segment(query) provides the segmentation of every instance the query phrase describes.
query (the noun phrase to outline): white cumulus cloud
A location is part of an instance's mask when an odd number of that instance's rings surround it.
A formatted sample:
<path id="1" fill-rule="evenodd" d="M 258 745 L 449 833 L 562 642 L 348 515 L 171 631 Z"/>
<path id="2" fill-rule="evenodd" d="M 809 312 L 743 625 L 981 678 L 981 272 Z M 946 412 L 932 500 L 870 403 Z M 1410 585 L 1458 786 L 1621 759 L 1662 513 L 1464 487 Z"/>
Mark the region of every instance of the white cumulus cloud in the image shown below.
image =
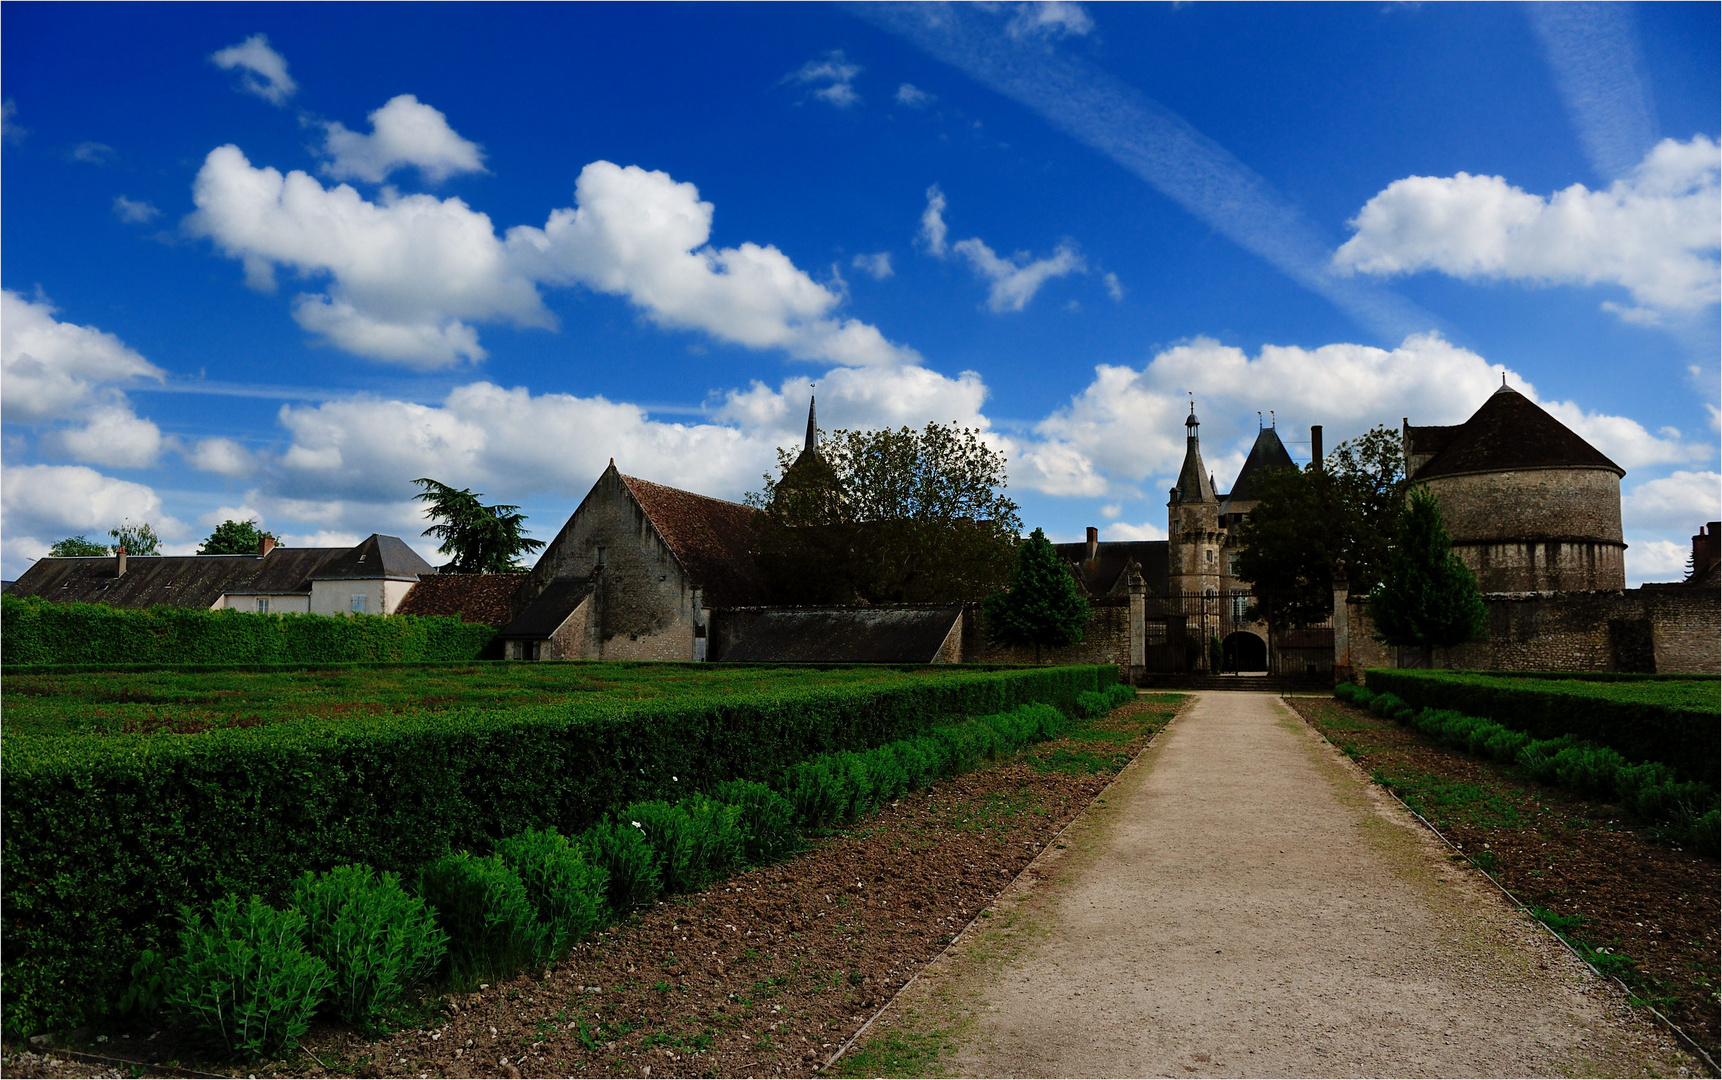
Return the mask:
<path id="1" fill-rule="evenodd" d="M 1678 470 L 1667 476 L 1646 481 L 1628 490 L 1623 497 L 1623 524 L 1628 531 L 1652 531 L 1663 530 L 1694 535 L 1705 522 L 1722 519 L 1722 475 L 1714 471 L 1692 471 Z"/>
<path id="2" fill-rule="evenodd" d="M 186 532 L 183 523 L 164 513 L 160 497 L 148 486 L 110 477 L 85 466 L 25 465 L 0 469 L 0 513 L 8 545 L 14 537 L 46 539 L 49 543 L 67 534 L 88 533 L 94 540 L 128 519 L 134 523 L 149 522 L 161 535 L 176 537 Z"/>
<path id="3" fill-rule="evenodd" d="M 941 257 L 945 254 L 948 227 L 943 218 L 943 214 L 948 205 L 947 200 L 938 185 L 934 184 L 926 190 L 927 204 L 921 217 L 920 239 L 928 252 Z"/>
<path id="4" fill-rule="evenodd" d="M 745 242 L 736 247 L 716 248 L 709 243 L 715 209 L 691 183 L 674 181 L 667 173 L 600 161 L 585 166 L 576 184 L 576 208 L 553 211 L 543 229 L 520 226 L 508 231 L 509 252 L 539 280 L 583 285 L 597 292 L 625 296 L 662 326 L 703 331 L 716 339 L 757 349 L 778 348 L 799 359 L 854 365 L 914 363 L 919 357 L 912 349 L 889 342 L 876 327 L 833 314 L 843 297 L 812 279 L 775 246 Z"/>
<path id="5" fill-rule="evenodd" d="M 1080 4 L 1066 0 L 1038 0 L 1038 2 L 1018 4 L 1005 28 L 1011 38 L 1085 36 L 1093 30 L 1093 20 Z"/>
<path id="6" fill-rule="evenodd" d="M 1381 423 L 1396 427 L 1402 417 L 1418 425 L 1463 423 L 1500 384 L 1501 368 L 1435 334 L 1411 335 L 1393 350 L 1342 342 L 1314 348 L 1266 345 L 1253 357 L 1238 348 L 1201 337 L 1163 350 L 1144 367 L 1099 365 L 1089 386 L 1038 424 L 1029 452 L 1048 464 L 1024 483 L 1051 494 L 1135 493 L 1141 484 L 1169 485 L 1184 456 L 1184 421 L 1193 394 L 1202 427 L 1203 454 L 1222 490 L 1228 487 L 1255 433 L 1255 411 L 1276 411 L 1282 439 L 1294 445 L 1306 440 L 1309 424 L 1324 424 L 1329 446 Z M 1668 435 L 1653 435 L 1635 420 L 1586 410 L 1571 402 L 1546 402 L 1543 406 L 1625 468 L 1698 459 L 1707 451 Z M 1512 375 L 1512 386 L 1537 401 L 1535 387 Z"/>
<path id="7" fill-rule="evenodd" d="M 257 465 L 255 456 L 237 441 L 223 437 L 212 437 L 199 440 L 186 452 L 186 460 L 195 469 L 233 478 L 245 477 L 254 472 Z"/>
<path id="8" fill-rule="evenodd" d="M 455 199 L 440 200 L 426 195 L 392 196 L 369 202 L 348 184 L 327 188 L 305 172 L 253 167 L 238 147 L 227 145 L 211 151 L 193 183 L 194 213 L 186 222 L 191 231 L 211 238 L 224 252 L 245 262 L 249 280 L 270 279 L 273 265 L 285 265 L 306 276 L 327 274 L 331 280 L 327 293 L 301 295 L 294 303 L 299 324 L 351 352 L 422 369 L 445 367 L 486 357 L 469 321 L 505 321 L 521 326 L 554 326 L 532 279 L 515 267 L 488 216 Z"/>
<path id="9" fill-rule="evenodd" d="M 1631 174 L 1596 192 L 1578 183 L 1546 198 L 1520 189 L 1498 176 L 1409 177 L 1394 182 L 1368 202 L 1349 224 L 1356 233 L 1333 256 L 1337 270 L 1387 276 L 1434 270 L 1459 278 L 1506 279 L 1541 284 L 1613 284 L 1625 287 L 1639 306 L 1655 309 L 1693 311 L 1717 302 L 1722 222 L 1718 146 L 1702 134 L 1685 143 L 1664 139 Z"/>
<path id="10" fill-rule="evenodd" d="M 444 114 L 407 93 L 394 97 L 368 116 L 373 131 L 367 135 L 349 130 L 339 122 L 327 122 L 323 153 L 330 159 L 321 171 L 336 179 L 382 183 L 394 169 L 416 167 L 428 182 L 437 183 L 454 174 L 485 171 L 481 146 L 460 136 L 450 127 Z"/>
<path id="11" fill-rule="evenodd" d="M 0 401 L 0 414 L 7 422 L 30 422 L 81 417 L 97 406 L 112 406 L 124 400 L 110 385 L 138 379 L 164 380 L 165 372 L 111 333 L 54 319 L 54 307 L 45 301 L 31 301 L 8 289 L 0 293 L 0 374 L 5 386 Z"/>
<path id="12" fill-rule="evenodd" d="M 135 414 L 127 404 L 112 404 L 95 409 L 81 425 L 53 430 L 43 437 L 43 447 L 50 453 L 63 458 L 117 468 L 143 468 L 153 465 L 168 443 L 156 424 Z"/>
<path id="13" fill-rule="evenodd" d="M 241 72 L 241 89 L 258 96 L 278 106 L 283 105 L 297 91 L 297 84 L 289 74 L 286 60 L 271 47 L 265 34 L 258 33 L 233 46 L 222 49 L 211 55 L 210 60 L 220 69 Z"/>

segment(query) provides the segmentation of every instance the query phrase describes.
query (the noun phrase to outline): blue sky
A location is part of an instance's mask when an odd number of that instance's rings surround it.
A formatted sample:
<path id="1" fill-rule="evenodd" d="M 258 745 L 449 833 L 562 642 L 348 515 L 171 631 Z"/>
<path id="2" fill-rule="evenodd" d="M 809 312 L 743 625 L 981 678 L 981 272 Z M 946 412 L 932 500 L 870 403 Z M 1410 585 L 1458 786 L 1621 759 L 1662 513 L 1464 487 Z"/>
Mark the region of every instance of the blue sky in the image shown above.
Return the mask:
<path id="1" fill-rule="evenodd" d="M 347 542 L 377 530 L 421 542 L 411 479 L 426 474 L 525 507 L 538 536 L 553 534 L 612 456 L 624 472 L 739 499 L 799 433 L 814 382 L 826 428 L 959 420 L 1004 449 L 1026 522 L 1068 539 L 1092 523 L 1113 539 L 1161 537 L 1191 396 L 1222 489 L 1270 410 L 1295 456 L 1307 457 L 1308 425 L 1323 423 L 1329 447 L 1378 423 L 1459 423 L 1507 376 L 1626 468 L 1624 510 L 1632 581 L 1676 578 L 1697 525 L 1718 516 L 1718 8 L 1714 5 L 1472 5 L 510 6 L 11 5 L 0 14 L 4 143 L 0 571 L 12 578 L 59 537 L 145 520 L 187 552 L 223 517 L 254 517 L 293 544 Z"/>

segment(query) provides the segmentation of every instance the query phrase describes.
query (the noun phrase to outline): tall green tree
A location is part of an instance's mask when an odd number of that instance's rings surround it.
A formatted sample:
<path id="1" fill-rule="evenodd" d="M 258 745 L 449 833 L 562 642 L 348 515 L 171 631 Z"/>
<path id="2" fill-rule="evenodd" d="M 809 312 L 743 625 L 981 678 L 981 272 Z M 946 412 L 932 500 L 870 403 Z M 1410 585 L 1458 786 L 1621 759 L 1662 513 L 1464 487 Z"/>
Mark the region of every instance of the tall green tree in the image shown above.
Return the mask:
<path id="1" fill-rule="evenodd" d="M 1486 636 L 1486 612 L 1474 575 L 1453 550 L 1436 500 L 1425 487 L 1416 487 L 1410 492 L 1382 581 L 1369 596 L 1369 613 L 1382 640 L 1387 644 L 1431 649 L 1451 647 Z"/>
<path id="2" fill-rule="evenodd" d="M 116 550 L 123 548 L 130 556 L 154 556 L 160 554 L 159 545 L 159 538 L 149 523 L 145 522 L 133 525 L 128 518 L 120 527 L 110 530 L 109 535 L 114 541 L 112 548 Z"/>
<path id="3" fill-rule="evenodd" d="M 898 603 L 975 601 L 1008 581 L 1021 524 L 1016 504 L 1006 496 L 1006 458 L 981 440 L 979 431 L 931 422 L 922 430 L 836 431 L 820 439 L 817 456 L 780 450 L 778 477 L 767 476 L 762 491 L 748 494 L 748 503 L 764 511 L 756 520 L 754 540 L 772 592 L 782 601 L 808 603 Z"/>
<path id="4" fill-rule="evenodd" d="M 1365 594 L 1376 585 L 1385 569 L 1404 502 L 1403 458 L 1398 431 L 1379 425 L 1364 435 L 1342 443 L 1326 458 L 1321 469 L 1283 470 L 1261 476 L 1256 483 L 1260 501 L 1238 528 L 1238 576 L 1251 584 L 1255 598 L 1252 616 L 1266 621 L 1275 632 L 1321 622 L 1331 614 L 1335 561 L 1343 559 L 1352 591 Z"/>
<path id="5" fill-rule="evenodd" d="M 258 528 L 254 518 L 242 522 L 229 519 L 223 521 L 203 542 L 196 553 L 202 555 L 227 554 L 256 554 L 262 539 L 273 535 Z"/>
<path id="6" fill-rule="evenodd" d="M 89 540 L 84 534 L 65 538 L 54 543 L 49 550 L 49 556 L 61 558 L 103 556 L 109 554 L 109 548 L 105 545 Z"/>
<path id="7" fill-rule="evenodd" d="M 526 518 L 514 504 L 482 505 L 482 493 L 456 488 L 428 478 L 420 478 L 412 482 L 425 489 L 413 498 L 428 503 L 430 516 L 438 521 L 421 534 L 440 540 L 439 552 L 452 558 L 442 569 L 444 573 L 512 572 L 524 569 L 518 561 L 521 556 L 545 547 L 545 542 L 525 536 L 524 526 Z"/>
<path id="8" fill-rule="evenodd" d="M 1082 641 L 1089 616 L 1089 603 L 1080 595 L 1074 575 L 1039 527 L 1018 546 L 1016 564 L 1012 572 L 1008 590 L 991 593 L 982 603 L 988 635 L 996 643 L 1014 646 L 1034 646 L 1039 661 L 1041 647 L 1061 647 Z"/>

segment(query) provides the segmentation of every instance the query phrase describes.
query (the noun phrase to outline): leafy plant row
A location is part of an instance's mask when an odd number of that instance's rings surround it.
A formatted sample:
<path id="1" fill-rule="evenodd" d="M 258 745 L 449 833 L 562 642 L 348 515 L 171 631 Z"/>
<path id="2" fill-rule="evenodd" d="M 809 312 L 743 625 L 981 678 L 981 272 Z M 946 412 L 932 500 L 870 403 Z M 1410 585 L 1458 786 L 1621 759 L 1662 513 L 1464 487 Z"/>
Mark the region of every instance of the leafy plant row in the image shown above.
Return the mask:
<path id="1" fill-rule="evenodd" d="M 1544 740 L 1489 720 L 1451 710 L 1419 708 L 1386 691 L 1377 692 L 1345 682 L 1334 689 L 1336 697 L 1415 728 L 1449 746 L 1519 768 L 1536 780 L 1565 788 L 1581 796 L 1615 800 L 1645 821 L 1661 824 L 1673 839 L 1700 850 L 1715 852 L 1722 841 L 1722 818 L 1716 790 L 1703 782 L 1680 780 L 1672 769 L 1660 761 L 1630 762 L 1614 749 L 1568 734 Z"/>
<path id="2" fill-rule="evenodd" d="M 1589 683 L 1579 680 L 1543 680 L 1476 673 L 1402 670 L 1369 670 L 1366 681 L 1372 690 L 1389 692 L 1419 708 L 1445 709 L 1486 718 L 1544 740 L 1570 735 L 1612 748 L 1628 759 L 1663 762 L 1685 780 L 1712 782 L 1722 769 L 1722 725 L 1717 724 L 1716 680 L 1648 681 Z"/>
<path id="3" fill-rule="evenodd" d="M 7 666 L 75 664 L 318 663 L 377 661 L 462 661 L 480 658 L 497 635 L 494 627 L 439 616 L 357 615 L 339 618 L 306 614 L 261 614 L 236 610 L 162 607 L 131 609 L 84 603 L 56 604 L 33 597 L 0 597 L 0 652 Z"/>
<path id="4" fill-rule="evenodd" d="M 243 1057 L 272 1056 L 304 1034 L 317 1010 L 326 1009 L 362 1030 L 375 1030 L 415 986 L 438 972 L 459 986 L 554 962 L 596 929 L 667 892 L 694 891 L 742 863 L 765 864 L 788 856 L 799 844 L 798 828 L 850 820 L 893 798 L 1064 731 L 1070 721 L 1056 708 L 1040 703 L 934 730 L 864 752 L 838 752 L 792 767 L 772 786 L 744 780 L 727 781 L 710 797 L 634 802 L 572 840 L 552 829 L 529 830 L 502 840 L 488 857 L 458 851 L 430 861 L 416 873 L 416 896 L 395 875 L 347 865 L 318 875 L 308 871 L 295 883 L 284 911 L 230 894 L 214 902 L 210 920 L 182 904 L 178 949 L 168 961 L 147 952 L 137 965 L 125 1005 L 140 1013 L 163 1007 L 172 1019 L 200 1031 L 216 1050 Z M 1078 695 L 1077 713 L 1096 716 L 1134 696 L 1127 686 Z"/>
<path id="5" fill-rule="evenodd" d="M 227 893 L 281 898 L 303 870 L 359 863 L 406 877 L 443 851 L 491 851 L 498 838 L 549 827 L 574 836 L 632 802 L 679 799 L 736 779 L 769 782 L 808 758 L 911 738 L 952 717 L 989 715 L 1034 702 L 1073 710 L 1079 695 L 1115 683 L 1115 667 L 1093 666 L 922 675 L 860 684 L 685 695 L 667 699 L 318 719 L 194 735 L 8 736 L 0 771 L 0 856 L 5 866 L 0 942 L 6 990 L 5 1030 L 16 1035 L 76 1026 L 101 1013 L 125 985 L 127 957 L 163 948 L 176 930 L 179 903 L 203 907 Z"/>

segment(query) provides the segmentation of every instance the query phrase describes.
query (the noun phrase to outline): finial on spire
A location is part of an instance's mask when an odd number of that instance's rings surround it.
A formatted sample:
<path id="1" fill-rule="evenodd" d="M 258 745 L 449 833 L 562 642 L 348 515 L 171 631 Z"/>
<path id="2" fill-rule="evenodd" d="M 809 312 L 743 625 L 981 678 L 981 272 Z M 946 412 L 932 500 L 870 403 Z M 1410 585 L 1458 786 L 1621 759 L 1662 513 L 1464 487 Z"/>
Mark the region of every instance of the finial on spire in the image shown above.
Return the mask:
<path id="1" fill-rule="evenodd" d="M 1256 410 L 1258 417 L 1258 431 L 1261 431 L 1264 426 L 1263 418 L 1261 410 Z"/>
<path id="2" fill-rule="evenodd" d="M 1505 369 L 1503 368 L 1501 375 L 1502 377 L 1502 388 L 1507 388 L 1507 374 Z"/>
<path id="3" fill-rule="evenodd" d="M 1270 426 L 1277 429 L 1277 420 L 1275 417 L 1274 410 L 1269 410 Z"/>
<path id="4" fill-rule="evenodd" d="M 808 416 L 804 450 L 810 452 L 816 450 L 818 432 L 815 407 L 815 396 L 810 393 L 809 415 Z"/>

